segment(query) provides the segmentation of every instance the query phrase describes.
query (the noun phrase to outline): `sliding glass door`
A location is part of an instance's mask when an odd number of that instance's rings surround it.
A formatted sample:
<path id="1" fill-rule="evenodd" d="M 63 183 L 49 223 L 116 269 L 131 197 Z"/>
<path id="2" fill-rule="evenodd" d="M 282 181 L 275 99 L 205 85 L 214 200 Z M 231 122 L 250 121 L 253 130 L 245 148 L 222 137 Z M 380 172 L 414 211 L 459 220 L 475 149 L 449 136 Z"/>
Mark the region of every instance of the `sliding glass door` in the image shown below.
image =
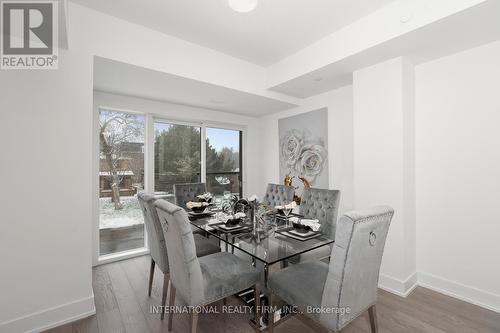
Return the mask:
<path id="1" fill-rule="evenodd" d="M 144 220 L 137 199 L 137 193 L 144 189 L 144 154 L 145 132 L 145 119 L 143 115 L 100 109 L 99 114 L 99 143 L 100 147 L 99 156 L 99 255 L 104 256 L 146 247 L 145 242 Z"/>
<path id="2" fill-rule="evenodd" d="M 117 260 L 126 256 L 132 256 L 146 253 L 148 245 L 142 212 L 137 199 L 137 193 L 145 190 L 173 203 L 173 184 L 202 182 L 206 183 L 208 191 L 216 195 L 222 195 L 229 192 L 241 198 L 243 189 L 242 166 L 243 133 L 240 129 L 222 128 L 193 123 L 183 123 L 155 118 L 150 115 L 103 108 L 99 108 L 98 115 L 99 122 L 96 133 L 99 150 L 96 154 L 98 166 L 98 222 L 96 222 L 96 264 Z"/>
<path id="3" fill-rule="evenodd" d="M 217 195 L 221 195 L 227 191 L 240 197 L 242 196 L 242 157 L 241 153 L 242 147 L 242 131 L 236 130 L 206 127 L 206 182 L 208 191 Z"/>

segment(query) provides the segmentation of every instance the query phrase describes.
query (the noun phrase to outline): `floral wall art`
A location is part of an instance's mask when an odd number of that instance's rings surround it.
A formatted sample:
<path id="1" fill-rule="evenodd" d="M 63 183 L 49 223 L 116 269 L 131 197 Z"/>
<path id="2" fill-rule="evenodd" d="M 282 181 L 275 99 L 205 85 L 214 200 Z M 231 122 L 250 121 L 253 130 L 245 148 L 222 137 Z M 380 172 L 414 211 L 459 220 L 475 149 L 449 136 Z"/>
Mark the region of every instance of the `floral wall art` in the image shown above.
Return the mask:
<path id="1" fill-rule="evenodd" d="M 279 126 L 280 178 L 282 182 L 286 175 L 290 175 L 294 177 L 293 186 L 297 185 L 298 177 L 304 177 L 314 188 L 328 188 L 329 184 L 328 159 L 328 150 L 327 146 L 328 138 L 328 110 L 326 108 L 309 112 L 286 118 L 279 119 Z"/>

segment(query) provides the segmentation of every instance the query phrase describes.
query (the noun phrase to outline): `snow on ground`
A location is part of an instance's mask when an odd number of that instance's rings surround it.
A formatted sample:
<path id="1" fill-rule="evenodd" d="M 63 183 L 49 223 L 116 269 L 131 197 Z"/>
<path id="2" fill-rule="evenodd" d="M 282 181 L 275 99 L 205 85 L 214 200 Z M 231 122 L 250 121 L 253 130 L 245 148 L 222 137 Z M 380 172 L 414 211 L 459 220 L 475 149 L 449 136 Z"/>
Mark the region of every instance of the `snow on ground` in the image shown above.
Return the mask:
<path id="1" fill-rule="evenodd" d="M 136 197 L 132 196 L 133 197 L 121 197 L 121 202 L 123 205 L 123 209 L 119 210 L 115 210 L 114 205 L 111 201 L 111 198 L 99 198 L 100 210 L 100 229 L 111 228 L 120 228 L 144 223 L 142 212 Z"/>

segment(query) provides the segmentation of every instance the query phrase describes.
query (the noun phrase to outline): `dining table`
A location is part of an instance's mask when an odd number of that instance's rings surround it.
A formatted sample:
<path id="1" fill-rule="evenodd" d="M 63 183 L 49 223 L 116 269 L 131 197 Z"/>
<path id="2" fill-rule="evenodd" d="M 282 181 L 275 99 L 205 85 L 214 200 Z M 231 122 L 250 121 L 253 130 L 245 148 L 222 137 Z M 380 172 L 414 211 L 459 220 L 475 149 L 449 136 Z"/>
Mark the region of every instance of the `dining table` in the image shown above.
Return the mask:
<path id="1" fill-rule="evenodd" d="M 235 228 L 227 227 L 225 223 L 220 220 L 217 215 L 198 217 L 194 216 L 190 216 L 190 221 L 191 225 L 200 230 L 209 237 L 215 237 L 226 251 L 233 253 L 240 251 L 239 255 L 247 255 L 252 264 L 257 267 L 262 267 L 263 273 L 262 289 L 263 297 L 267 298 L 270 292 L 267 287 L 270 266 L 273 265 L 279 269 L 284 268 L 288 266 L 288 259 L 325 246 L 331 246 L 335 241 L 327 237 L 320 231 L 308 238 L 294 237 L 294 233 L 290 234 L 293 228 L 288 222 L 288 218 L 284 221 L 278 218 L 276 212 L 273 215 L 268 217 L 266 221 L 258 227 L 254 229 L 254 224 L 248 221 Z M 259 330 L 265 330 L 265 322 L 258 325 Z M 255 327 L 256 323 L 250 323 Z"/>

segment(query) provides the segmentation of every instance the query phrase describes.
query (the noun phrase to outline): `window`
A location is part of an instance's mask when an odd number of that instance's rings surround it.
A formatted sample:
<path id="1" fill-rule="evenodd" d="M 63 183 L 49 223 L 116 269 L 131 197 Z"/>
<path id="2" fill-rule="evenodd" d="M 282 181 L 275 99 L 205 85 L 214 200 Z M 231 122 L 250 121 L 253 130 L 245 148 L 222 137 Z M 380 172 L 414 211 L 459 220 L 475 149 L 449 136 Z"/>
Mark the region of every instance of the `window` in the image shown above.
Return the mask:
<path id="1" fill-rule="evenodd" d="M 144 148 L 145 116 L 122 112 L 118 112 L 101 109 L 99 113 L 99 143 L 100 147 L 99 156 L 99 252 L 101 256 L 145 247 L 144 226 L 144 220 L 137 200 L 136 193 L 144 188 Z"/>
<path id="2" fill-rule="evenodd" d="M 217 195 L 221 195 L 226 191 L 230 191 L 231 193 L 240 197 L 242 196 L 242 167 L 241 158 L 242 132 L 237 130 L 224 129 L 218 128 L 206 128 L 206 178 L 207 190 Z"/>
<path id="3" fill-rule="evenodd" d="M 241 145 L 242 132 L 238 130 L 225 129 L 190 125 L 182 125 L 166 122 L 156 121 L 154 125 L 155 137 L 155 151 L 154 166 L 155 179 L 154 183 L 156 195 L 173 200 L 173 185 L 177 183 L 206 182 L 208 191 L 221 196 L 226 190 L 238 196 L 242 195 Z M 205 160 L 203 160 L 201 142 L 205 140 Z M 202 174 L 204 168 L 206 173 Z"/>
<path id="4" fill-rule="evenodd" d="M 201 127 L 172 124 L 159 122 L 154 123 L 155 139 L 154 180 L 155 194 L 167 197 L 172 195 L 173 191 L 173 185 L 177 183 L 189 183 L 201 181 Z"/>

